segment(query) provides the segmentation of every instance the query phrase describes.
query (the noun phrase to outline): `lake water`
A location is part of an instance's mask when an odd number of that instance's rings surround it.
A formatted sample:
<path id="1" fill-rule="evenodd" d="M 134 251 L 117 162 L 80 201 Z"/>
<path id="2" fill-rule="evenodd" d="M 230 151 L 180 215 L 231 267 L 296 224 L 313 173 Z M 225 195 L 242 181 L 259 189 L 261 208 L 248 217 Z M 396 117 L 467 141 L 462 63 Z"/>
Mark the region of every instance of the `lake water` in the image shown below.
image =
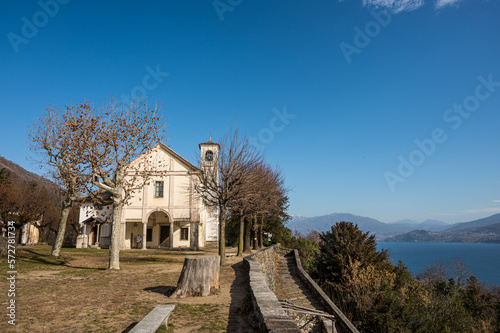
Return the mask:
<path id="1" fill-rule="evenodd" d="M 378 249 L 386 249 L 390 250 L 391 258 L 395 264 L 400 260 L 416 275 L 420 272 L 427 266 L 433 264 L 436 260 L 440 260 L 445 263 L 451 263 L 451 259 L 458 258 L 464 263 L 469 266 L 472 273 L 478 280 L 487 284 L 496 284 L 500 285 L 500 244 L 452 243 L 432 243 L 388 242 L 378 242 Z"/>

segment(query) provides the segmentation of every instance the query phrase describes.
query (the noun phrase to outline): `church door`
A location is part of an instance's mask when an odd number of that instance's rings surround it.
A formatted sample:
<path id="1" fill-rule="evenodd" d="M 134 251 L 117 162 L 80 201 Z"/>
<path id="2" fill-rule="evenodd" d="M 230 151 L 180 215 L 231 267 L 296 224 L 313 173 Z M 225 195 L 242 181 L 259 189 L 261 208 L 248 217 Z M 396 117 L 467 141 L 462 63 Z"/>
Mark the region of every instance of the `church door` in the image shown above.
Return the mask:
<path id="1" fill-rule="evenodd" d="M 90 245 L 96 245 L 97 241 L 97 226 L 93 226 L 92 229 L 91 234 L 91 238 L 92 244 Z"/>
<path id="2" fill-rule="evenodd" d="M 160 243 L 159 247 L 164 247 L 168 248 L 170 245 L 170 238 L 169 240 L 170 234 L 170 226 L 166 226 L 162 225 L 161 227 L 160 225 Z"/>

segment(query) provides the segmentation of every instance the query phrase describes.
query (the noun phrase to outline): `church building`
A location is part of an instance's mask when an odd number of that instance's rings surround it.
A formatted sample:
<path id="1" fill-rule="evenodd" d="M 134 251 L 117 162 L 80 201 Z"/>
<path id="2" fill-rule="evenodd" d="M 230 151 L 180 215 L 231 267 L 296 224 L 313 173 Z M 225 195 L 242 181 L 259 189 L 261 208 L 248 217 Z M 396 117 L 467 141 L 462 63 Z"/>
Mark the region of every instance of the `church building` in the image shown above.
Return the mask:
<path id="1" fill-rule="evenodd" d="M 210 141 L 199 144 L 201 156 L 201 166 L 195 166 L 164 144 L 160 143 L 153 147 L 151 151 L 135 159 L 131 164 L 139 165 L 148 159 L 150 177 L 149 182 L 133 194 L 128 203 L 123 208 L 121 216 L 122 235 L 121 244 L 121 249 L 174 248 L 188 248 L 192 250 L 197 250 L 201 247 L 216 246 L 218 239 L 218 209 L 206 206 L 202 199 L 197 195 L 195 187 L 200 181 L 202 167 L 216 167 L 218 162 L 219 144 Z M 89 202 L 81 204 L 80 213 L 80 234 L 77 239 L 77 248 L 108 248 L 110 244 L 111 234 L 112 207 L 102 207 Z"/>

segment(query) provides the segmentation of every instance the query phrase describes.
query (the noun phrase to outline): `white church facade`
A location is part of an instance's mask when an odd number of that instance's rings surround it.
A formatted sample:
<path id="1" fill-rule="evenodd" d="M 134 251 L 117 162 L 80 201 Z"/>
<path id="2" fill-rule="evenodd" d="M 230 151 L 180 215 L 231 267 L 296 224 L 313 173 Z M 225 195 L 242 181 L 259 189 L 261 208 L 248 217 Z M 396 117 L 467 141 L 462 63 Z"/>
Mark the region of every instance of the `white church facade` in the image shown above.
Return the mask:
<path id="1" fill-rule="evenodd" d="M 153 166 L 149 168 L 150 179 L 148 183 L 134 193 L 127 204 L 123 208 L 121 216 L 121 249 L 174 248 L 188 248 L 196 251 L 201 247 L 216 245 L 218 240 L 218 210 L 205 205 L 203 201 L 197 194 L 195 187 L 201 176 L 201 171 L 200 167 L 195 166 L 164 144 L 158 143 L 148 154 L 148 158 L 154 161 Z M 77 239 L 77 248 L 93 247 L 98 248 L 109 248 L 111 236 L 111 207 L 100 207 L 89 202 L 82 204 L 80 208 L 80 234 Z M 213 157 L 218 156 L 219 145 L 210 140 L 199 145 L 201 155 L 200 159 L 202 166 L 212 166 L 218 161 Z M 138 163 L 146 156 L 142 155 L 131 163 Z"/>

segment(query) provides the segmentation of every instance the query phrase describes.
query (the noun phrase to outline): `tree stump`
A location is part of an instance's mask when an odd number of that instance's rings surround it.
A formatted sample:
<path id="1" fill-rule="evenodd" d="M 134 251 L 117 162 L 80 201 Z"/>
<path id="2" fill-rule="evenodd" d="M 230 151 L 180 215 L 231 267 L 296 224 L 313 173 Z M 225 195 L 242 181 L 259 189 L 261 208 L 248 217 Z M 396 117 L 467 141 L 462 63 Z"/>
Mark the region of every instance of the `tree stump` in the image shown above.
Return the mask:
<path id="1" fill-rule="evenodd" d="M 186 256 L 176 289 L 170 297 L 173 298 L 183 298 L 189 296 L 207 296 L 216 293 L 220 291 L 219 279 L 220 263 L 220 256 L 216 255 L 208 255 L 204 256 Z"/>

